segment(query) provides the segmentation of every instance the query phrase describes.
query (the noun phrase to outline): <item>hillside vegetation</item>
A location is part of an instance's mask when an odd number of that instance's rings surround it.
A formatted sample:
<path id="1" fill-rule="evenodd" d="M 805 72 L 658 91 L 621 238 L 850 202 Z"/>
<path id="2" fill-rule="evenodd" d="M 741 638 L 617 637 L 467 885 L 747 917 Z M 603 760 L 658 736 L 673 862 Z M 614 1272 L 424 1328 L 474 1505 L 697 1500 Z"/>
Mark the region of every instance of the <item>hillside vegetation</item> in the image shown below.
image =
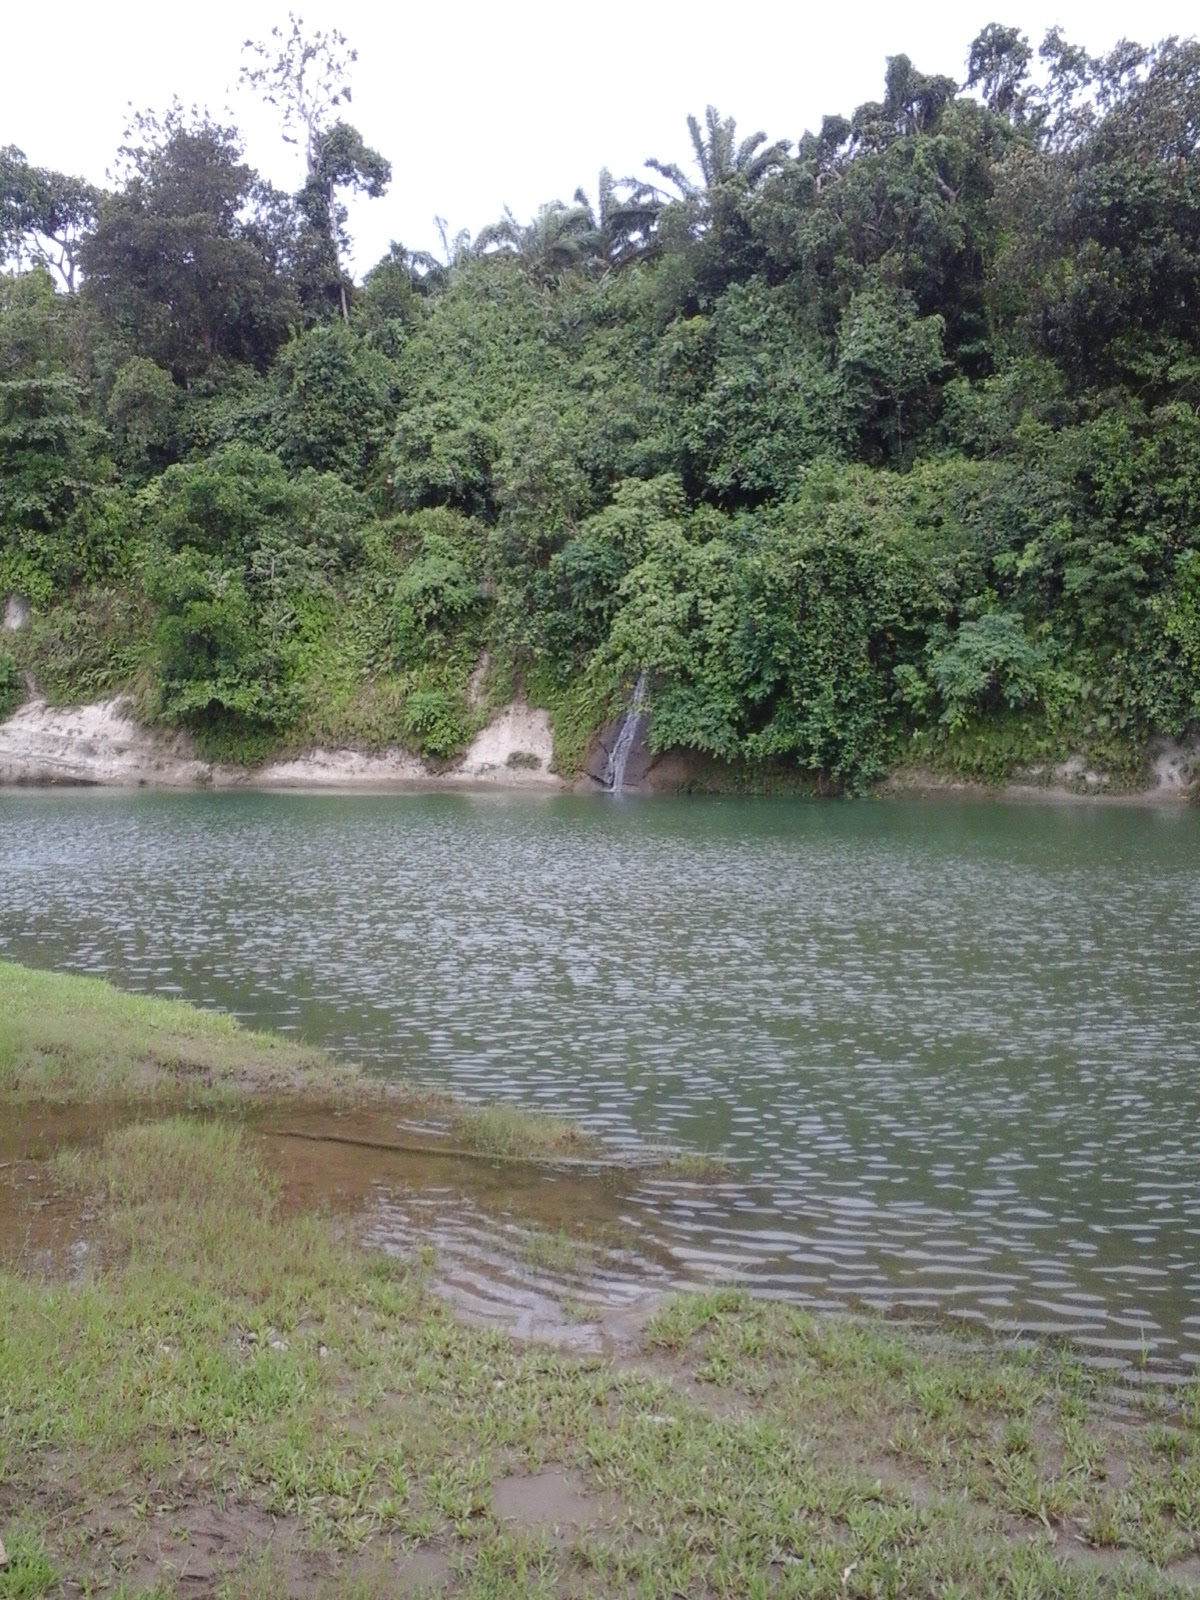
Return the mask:
<path id="1" fill-rule="evenodd" d="M 32 624 L 0 645 L 0 711 L 15 707 L 31 679 L 52 701 L 86 700 L 129 689 L 144 720 L 188 729 L 212 752 L 243 759 L 320 740 L 455 755 L 493 704 L 519 687 L 552 710 L 563 771 L 646 671 L 652 744 L 739 764 L 790 768 L 853 791 L 908 761 L 987 778 L 1074 751 L 1132 778 L 1153 735 L 1182 736 L 1200 715 L 1200 45 L 1173 40 L 1092 57 L 1052 32 L 1036 54 L 1017 30 L 992 24 L 970 47 L 964 87 L 892 57 L 880 98 L 791 142 L 745 137 L 715 109 L 690 122 L 689 162 L 649 162 L 645 180 L 600 175 L 596 191 L 446 242 L 441 259 L 394 247 L 356 286 L 346 273 L 345 195 L 384 195 L 391 168 L 338 114 L 347 58 L 318 35 L 324 97 L 291 93 L 297 35 L 247 72 L 300 126 L 310 175 L 296 196 L 272 191 L 245 162 L 237 130 L 180 109 L 136 120 L 107 193 L 0 148 L 0 460 L 0 590 L 31 601 Z M 486 650 L 484 702 L 467 688 Z"/>

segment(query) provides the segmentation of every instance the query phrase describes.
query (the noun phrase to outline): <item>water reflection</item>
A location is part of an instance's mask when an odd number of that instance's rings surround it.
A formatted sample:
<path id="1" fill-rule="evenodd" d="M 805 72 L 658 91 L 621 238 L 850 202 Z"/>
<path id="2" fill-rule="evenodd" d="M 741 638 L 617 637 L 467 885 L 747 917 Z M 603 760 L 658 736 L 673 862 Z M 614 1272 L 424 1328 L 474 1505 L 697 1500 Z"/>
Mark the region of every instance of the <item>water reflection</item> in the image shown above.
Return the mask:
<path id="1" fill-rule="evenodd" d="M 630 1203 L 658 1218 L 689 1267 L 824 1304 L 866 1303 L 936 1310 L 1072 1335 L 1106 1360 L 1200 1363 L 1200 1025 L 1194 992 L 1200 965 L 1200 816 L 1194 813 L 933 803 L 845 805 L 727 801 L 608 805 L 561 797 L 6 794 L 0 795 L 0 951 L 18 959 L 101 972 L 128 986 L 184 995 L 363 1058 L 373 1067 L 573 1115 L 605 1134 L 728 1148 L 737 1180 L 706 1196 L 647 1184 Z"/>

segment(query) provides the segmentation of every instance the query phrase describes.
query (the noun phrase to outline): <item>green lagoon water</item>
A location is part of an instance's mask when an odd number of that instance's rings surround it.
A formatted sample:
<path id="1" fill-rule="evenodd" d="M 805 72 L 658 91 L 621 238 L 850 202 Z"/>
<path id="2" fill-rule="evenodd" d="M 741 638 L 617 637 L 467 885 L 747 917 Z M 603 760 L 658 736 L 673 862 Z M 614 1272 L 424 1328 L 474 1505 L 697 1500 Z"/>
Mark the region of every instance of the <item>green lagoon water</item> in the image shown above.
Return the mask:
<path id="1" fill-rule="evenodd" d="M 863 1305 L 938 1312 L 1072 1338 L 1099 1360 L 1162 1372 L 1200 1365 L 1200 814 L 1197 810 L 908 801 L 654 800 L 488 794 L 287 795 L 12 791 L 0 792 L 0 954 L 38 965 L 99 973 L 126 987 L 180 995 L 362 1059 L 372 1068 L 573 1116 L 606 1135 L 723 1148 L 735 1159 L 729 1181 L 704 1192 L 673 1184 L 645 1185 L 629 1202 L 629 1220 L 667 1240 L 683 1275 L 731 1278 L 823 1306 Z"/>

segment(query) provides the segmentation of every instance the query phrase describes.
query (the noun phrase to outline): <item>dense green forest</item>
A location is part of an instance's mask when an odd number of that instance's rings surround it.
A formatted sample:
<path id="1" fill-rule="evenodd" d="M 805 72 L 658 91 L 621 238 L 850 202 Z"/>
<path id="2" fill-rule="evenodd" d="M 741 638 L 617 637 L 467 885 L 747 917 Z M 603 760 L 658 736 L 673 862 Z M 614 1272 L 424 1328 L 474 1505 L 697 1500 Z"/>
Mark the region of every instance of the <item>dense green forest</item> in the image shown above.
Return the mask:
<path id="1" fill-rule="evenodd" d="M 1132 776 L 1152 735 L 1182 736 L 1200 713 L 1200 44 L 1122 45 L 1096 59 L 1052 32 L 1036 52 L 1016 29 L 992 24 L 970 47 L 963 86 L 892 57 L 880 97 L 792 142 L 745 137 L 715 109 L 690 122 L 686 162 L 649 161 L 644 178 L 615 179 L 445 243 L 437 258 L 397 245 L 356 284 L 347 272 L 346 196 L 364 192 L 385 207 L 391 167 L 344 119 L 345 41 L 283 32 L 244 69 L 308 156 L 300 192 L 274 191 L 246 163 L 238 130 L 181 107 L 135 120 L 105 192 L 0 147 L 0 498 L 0 591 L 31 603 L 31 625 L 0 637 L 0 710 L 15 706 L 32 679 L 51 700 L 86 700 L 129 689 L 142 719 L 192 731 L 207 749 L 242 759 L 308 743 L 403 744 L 437 758 L 459 751 L 487 713 L 467 686 L 485 650 L 493 704 L 519 688 L 552 712 L 564 772 L 645 670 L 654 748 L 692 749 L 743 771 L 788 769 L 852 790 L 907 762 L 988 777 L 1073 751 Z"/>

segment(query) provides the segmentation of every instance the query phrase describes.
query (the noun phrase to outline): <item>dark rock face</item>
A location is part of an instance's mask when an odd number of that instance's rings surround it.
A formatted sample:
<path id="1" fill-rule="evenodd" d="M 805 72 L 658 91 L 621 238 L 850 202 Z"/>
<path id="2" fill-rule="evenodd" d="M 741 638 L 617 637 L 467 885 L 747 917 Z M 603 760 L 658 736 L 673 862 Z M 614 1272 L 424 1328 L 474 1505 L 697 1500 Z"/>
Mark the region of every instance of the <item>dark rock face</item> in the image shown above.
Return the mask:
<path id="1" fill-rule="evenodd" d="M 604 787 L 609 787 L 612 754 L 628 712 L 604 726 L 594 740 L 585 762 L 585 771 L 590 779 Z M 627 790 L 643 789 L 655 760 L 646 743 L 646 718 L 640 718 L 640 725 L 635 731 L 627 753 L 623 783 L 622 787 Z"/>

